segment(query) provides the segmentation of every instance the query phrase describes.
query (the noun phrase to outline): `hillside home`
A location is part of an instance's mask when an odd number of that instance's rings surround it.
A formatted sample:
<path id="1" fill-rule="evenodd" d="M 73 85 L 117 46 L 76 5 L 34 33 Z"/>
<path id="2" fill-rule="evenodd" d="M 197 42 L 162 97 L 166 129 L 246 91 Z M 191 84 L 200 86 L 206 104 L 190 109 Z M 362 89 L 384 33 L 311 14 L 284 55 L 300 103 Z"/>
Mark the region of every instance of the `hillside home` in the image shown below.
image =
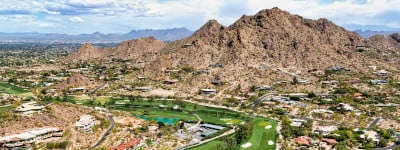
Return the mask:
<path id="1" fill-rule="evenodd" d="M 272 90 L 272 87 L 271 86 L 263 85 L 264 86 L 260 86 L 258 87 L 259 91 L 267 91 Z"/>
<path id="2" fill-rule="evenodd" d="M 222 86 L 223 84 L 223 82 L 219 80 L 215 81 L 210 82 L 214 85 L 218 86 Z"/>
<path id="3" fill-rule="evenodd" d="M 332 145 L 337 143 L 337 141 L 333 139 L 323 138 L 322 137 L 322 141 L 327 143 L 328 145 Z"/>
<path id="4" fill-rule="evenodd" d="M 98 121 L 96 121 L 95 117 L 90 115 L 84 115 L 82 116 L 81 116 L 79 120 L 75 123 L 75 127 L 76 127 L 82 132 L 88 133 L 92 132 L 92 128 L 96 125 L 98 125 L 101 123 Z"/>
<path id="5" fill-rule="evenodd" d="M 308 145 L 306 146 L 310 145 L 311 138 L 309 137 L 304 136 L 300 136 L 295 139 L 296 143 L 300 144 L 301 145 Z"/>
<path id="6" fill-rule="evenodd" d="M 333 80 L 329 80 L 331 81 L 322 81 L 322 83 L 321 81 L 322 85 L 328 85 L 330 87 L 336 87 L 339 82 L 340 81 Z"/>
<path id="7" fill-rule="evenodd" d="M 330 71 L 351 71 L 351 70 L 344 67 L 330 67 L 332 68 L 328 68 L 325 70 Z"/>
<path id="8" fill-rule="evenodd" d="M 163 71 L 166 73 L 179 73 L 180 71 L 181 70 L 177 70 L 167 69 Z"/>
<path id="9" fill-rule="evenodd" d="M 327 135 L 334 131 L 338 130 L 338 127 L 336 126 L 319 126 L 315 128 L 313 132 L 319 134 L 323 135 Z"/>
<path id="10" fill-rule="evenodd" d="M 376 143 L 379 143 L 380 139 L 380 135 L 375 131 L 371 131 L 373 130 L 369 131 L 364 131 L 364 134 L 360 135 L 360 139 L 361 138 L 365 140 L 370 139 Z"/>
<path id="11" fill-rule="evenodd" d="M 201 89 L 201 93 L 204 94 L 216 94 L 217 91 L 214 89 Z"/>
<path id="12" fill-rule="evenodd" d="M 339 103 L 338 107 L 339 106 L 341 108 L 342 108 L 347 111 L 353 111 L 354 109 L 354 107 L 353 107 L 348 104 L 343 103 Z"/>
<path id="13" fill-rule="evenodd" d="M 166 80 L 162 83 L 165 84 L 170 85 L 174 84 L 178 82 L 178 80 Z"/>
<path id="14" fill-rule="evenodd" d="M 217 64 L 211 64 L 207 67 L 211 67 L 215 68 L 219 67 L 223 67 L 224 65 L 220 63 L 215 63 Z"/>
<path id="15" fill-rule="evenodd" d="M 316 76 L 321 76 L 325 75 L 325 71 L 321 70 L 318 70 L 310 73 Z"/>
<path id="16" fill-rule="evenodd" d="M 69 88 L 68 91 L 71 92 L 85 92 L 86 90 L 86 89 L 82 87 L 77 87 L 79 88 Z"/>
<path id="17" fill-rule="evenodd" d="M 31 102 L 25 103 L 17 107 L 15 110 L 16 113 L 21 113 L 23 115 L 28 115 L 40 112 L 45 109 L 45 105 L 43 104 L 37 104 L 36 100 Z"/>
<path id="18" fill-rule="evenodd" d="M 373 72 L 373 74 L 375 74 L 377 76 L 387 76 L 393 73 L 390 72 L 385 70 L 380 70 L 376 72 Z"/>
<path id="19" fill-rule="evenodd" d="M 290 118 L 291 122 L 290 126 L 298 127 L 303 126 L 301 125 L 305 122 L 307 122 L 307 120 L 299 119 L 291 119 Z"/>
<path id="20" fill-rule="evenodd" d="M 147 92 L 151 90 L 151 87 L 135 87 L 135 90 L 142 91 L 143 92 Z"/>
<path id="21" fill-rule="evenodd" d="M 26 132 L 18 134 L 11 135 L 3 137 L 0 137 L 0 146 L 1 148 L 10 149 L 22 149 L 23 146 L 27 146 L 29 145 L 36 144 L 44 142 L 44 140 L 54 137 L 62 137 L 63 135 L 63 130 L 64 129 L 60 128 L 48 127 L 50 128 L 44 128 L 36 130 L 33 130 Z"/>
<path id="22" fill-rule="evenodd" d="M 236 91 L 238 92 L 236 93 L 241 94 L 246 94 L 250 93 L 250 89 L 240 89 Z"/>
<path id="23" fill-rule="evenodd" d="M 381 85 L 388 84 L 391 82 L 384 80 L 370 80 L 369 83 L 375 85 Z"/>
<path id="24" fill-rule="evenodd" d="M 109 150 L 124 150 L 133 149 L 139 145 L 141 143 L 142 139 L 140 138 L 134 138 L 126 142 L 122 143 L 116 147 L 109 148 Z"/>

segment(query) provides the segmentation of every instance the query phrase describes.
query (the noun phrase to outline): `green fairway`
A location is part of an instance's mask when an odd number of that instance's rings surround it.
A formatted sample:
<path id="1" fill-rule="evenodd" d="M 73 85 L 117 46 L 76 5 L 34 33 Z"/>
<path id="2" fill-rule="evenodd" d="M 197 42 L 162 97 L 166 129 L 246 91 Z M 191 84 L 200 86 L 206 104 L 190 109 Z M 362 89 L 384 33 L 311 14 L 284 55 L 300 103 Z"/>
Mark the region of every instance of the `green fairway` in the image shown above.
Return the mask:
<path id="1" fill-rule="evenodd" d="M 2 91 L 8 94 L 15 94 L 28 93 L 29 91 L 29 90 L 16 86 L 12 85 L 8 83 L 0 82 L 0 91 Z"/>
<path id="2" fill-rule="evenodd" d="M 217 146 L 218 144 L 222 144 L 223 146 L 224 142 L 223 141 L 215 140 L 210 142 L 209 142 L 205 144 L 199 146 L 192 149 L 190 150 L 217 150 Z"/>
<path id="3" fill-rule="evenodd" d="M 275 149 L 276 145 L 275 146 L 276 140 L 276 127 L 277 123 L 274 121 L 266 121 L 266 118 L 259 117 L 255 117 L 253 121 L 254 123 L 253 131 L 251 136 L 250 139 L 246 141 L 241 143 L 241 144 L 250 143 L 253 145 L 247 148 L 240 147 L 240 150 L 271 150 Z M 267 141 L 271 141 L 275 144 L 269 145 Z M 269 125 L 273 126 L 269 129 L 264 128 Z"/>

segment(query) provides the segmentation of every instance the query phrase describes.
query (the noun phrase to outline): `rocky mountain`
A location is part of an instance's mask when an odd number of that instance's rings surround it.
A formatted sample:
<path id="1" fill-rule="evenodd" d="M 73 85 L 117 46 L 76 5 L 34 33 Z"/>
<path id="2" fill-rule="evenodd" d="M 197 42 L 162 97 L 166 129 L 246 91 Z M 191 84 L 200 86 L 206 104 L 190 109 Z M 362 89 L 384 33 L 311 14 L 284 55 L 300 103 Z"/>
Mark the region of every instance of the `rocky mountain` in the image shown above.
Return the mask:
<path id="1" fill-rule="evenodd" d="M 55 88 L 62 89 L 67 89 L 71 87 L 75 88 L 80 87 L 86 88 L 93 87 L 96 85 L 96 84 L 91 81 L 90 80 L 90 79 L 78 73 L 68 78 L 64 81 L 55 86 L 57 87 Z"/>
<path id="2" fill-rule="evenodd" d="M 80 48 L 67 57 L 67 60 L 75 61 L 78 60 L 86 60 L 96 58 L 115 58 L 128 60 L 126 59 L 132 59 L 136 61 L 150 61 L 160 53 L 162 48 L 164 48 L 167 43 L 157 40 L 153 37 L 149 37 L 147 38 L 142 38 L 126 41 L 119 44 L 118 46 L 109 48 L 97 48 L 88 43 L 85 44 Z"/>
<path id="3" fill-rule="evenodd" d="M 97 32 L 90 34 L 70 35 L 66 34 L 48 33 L 38 33 L 34 32 L 30 33 L 0 33 L 0 42 L 27 42 L 50 43 L 83 43 L 87 42 L 94 43 L 101 43 L 120 42 L 132 39 L 143 38 L 151 36 L 161 41 L 169 42 L 181 39 L 189 36 L 194 32 L 184 28 L 174 28 L 172 29 L 166 29 L 154 30 L 150 29 L 140 30 L 133 30 L 128 33 L 120 34 L 110 33 L 112 34 L 105 34 Z"/>
<path id="4" fill-rule="evenodd" d="M 368 53 L 357 50 L 361 47 L 369 47 L 369 51 L 375 51 L 370 47 L 378 47 L 380 42 L 369 39 L 365 39 L 356 33 L 344 29 L 338 26 L 326 19 L 313 20 L 304 18 L 300 16 L 291 14 L 278 8 L 269 9 L 263 10 L 252 16 L 243 16 L 233 24 L 227 27 L 220 24 L 215 20 L 210 20 L 202 27 L 191 36 L 180 40 L 169 43 L 154 42 L 156 45 L 152 48 L 152 52 L 160 52 L 160 55 L 154 56 L 152 60 L 146 63 L 148 69 L 147 73 L 151 76 L 160 76 L 163 70 L 167 68 L 173 68 L 192 67 L 196 69 L 209 69 L 212 73 L 205 76 L 195 76 L 191 79 L 192 83 L 198 86 L 206 87 L 210 85 L 199 85 L 195 83 L 209 83 L 209 81 L 217 78 L 226 81 L 256 82 L 258 84 L 272 80 L 268 77 L 281 78 L 289 78 L 285 76 L 276 75 L 276 70 L 270 68 L 284 68 L 299 72 L 306 72 L 311 69 L 324 69 L 328 67 L 337 67 L 341 66 L 360 72 L 367 72 L 369 65 L 381 65 L 381 66 L 398 68 L 399 64 L 392 66 L 387 66 L 385 61 Z M 141 51 L 137 50 L 133 51 L 126 51 L 126 54 L 131 53 L 136 56 L 145 56 L 146 51 Z M 210 68 L 209 65 L 219 63 L 225 66 L 221 68 Z M 110 51 L 120 51 L 122 48 L 117 47 L 107 49 Z M 128 45 L 125 42 L 124 46 L 130 47 L 133 50 L 135 46 L 134 44 Z M 138 57 L 125 57 L 127 58 L 139 60 L 144 58 Z M 151 47 L 146 44 L 141 47 Z"/>

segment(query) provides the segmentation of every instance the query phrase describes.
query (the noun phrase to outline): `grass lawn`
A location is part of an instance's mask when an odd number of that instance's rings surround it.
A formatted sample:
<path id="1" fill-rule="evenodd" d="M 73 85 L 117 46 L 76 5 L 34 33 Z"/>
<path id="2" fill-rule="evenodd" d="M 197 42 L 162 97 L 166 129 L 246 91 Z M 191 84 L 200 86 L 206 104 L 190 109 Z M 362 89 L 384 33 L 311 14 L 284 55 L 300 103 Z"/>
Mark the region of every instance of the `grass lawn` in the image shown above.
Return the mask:
<path id="1" fill-rule="evenodd" d="M 217 149 L 217 145 L 220 144 L 222 144 L 223 146 L 224 142 L 223 141 L 215 140 L 213 141 L 211 141 L 207 143 L 191 149 L 192 150 L 215 150 Z"/>
<path id="2" fill-rule="evenodd" d="M 249 139 L 241 143 L 240 146 L 243 144 L 248 143 L 248 142 L 252 144 L 252 146 L 245 148 L 240 147 L 240 150 L 274 150 L 276 146 L 275 144 L 276 142 L 276 130 L 277 122 L 273 121 L 266 121 L 266 118 L 259 117 L 255 117 L 253 121 L 254 123 L 253 132 L 250 138 Z M 268 141 L 272 140 L 275 143 L 272 145 L 268 145 Z M 272 124 L 272 128 L 268 129 L 264 129 L 266 128 L 264 127 Z"/>
<path id="3" fill-rule="evenodd" d="M 9 110 L 13 107 L 11 106 L 8 106 L 4 107 L 0 107 L 0 112 Z"/>
<path id="4" fill-rule="evenodd" d="M 134 113 L 145 116 L 146 117 L 158 117 L 173 118 L 177 118 L 187 120 L 191 120 L 195 121 L 199 120 L 193 115 L 188 113 L 174 111 L 170 111 L 156 108 L 149 108 L 145 107 L 137 108 L 119 108 L 117 107 L 116 109 L 127 111 L 133 113 Z M 138 113 L 139 112 L 141 113 Z"/>
<path id="5" fill-rule="evenodd" d="M 29 90 L 16 86 L 6 83 L 2 82 L 0 82 L 0 91 L 3 91 L 8 94 L 15 94 L 28 93 L 29 91 Z"/>

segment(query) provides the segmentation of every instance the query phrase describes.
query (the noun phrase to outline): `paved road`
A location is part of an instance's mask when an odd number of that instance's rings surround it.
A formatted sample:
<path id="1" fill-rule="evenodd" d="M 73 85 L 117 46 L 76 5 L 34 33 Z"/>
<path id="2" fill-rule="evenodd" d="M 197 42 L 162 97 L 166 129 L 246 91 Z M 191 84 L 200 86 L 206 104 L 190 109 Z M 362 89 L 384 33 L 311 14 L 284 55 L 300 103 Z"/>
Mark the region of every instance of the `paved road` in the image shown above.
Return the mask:
<path id="1" fill-rule="evenodd" d="M 106 136 L 108 136 L 110 131 L 114 128 L 114 120 L 112 116 L 108 116 L 109 119 L 111 123 L 110 126 L 99 139 L 97 143 L 96 141 L 96 145 L 95 143 L 91 148 L 92 149 L 100 145 L 102 141 L 103 142 L 105 140 Z"/>
<path id="2" fill-rule="evenodd" d="M 391 146 L 383 148 L 379 148 L 373 149 L 371 150 L 391 150 L 395 148 L 400 145 L 400 142 L 395 142 L 395 144 Z M 397 141 L 400 141 L 400 134 L 397 134 L 396 137 L 397 137 Z"/>
<path id="3" fill-rule="evenodd" d="M 377 118 L 366 128 L 369 129 L 370 129 L 378 123 L 382 118 Z"/>
<path id="4" fill-rule="evenodd" d="M 194 113 L 193 115 L 197 117 L 198 119 L 198 121 L 196 125 L 194 126 L 199 126 L 199 124 L 200 124 L 202 120 L 198 115 Z"/>
<path id="5" fill-rule="evenodd" d="M 95 89 L 91 91 L 90 92 L 90 93 L 94 93 L 98 90 L 102 88 L 108 84 L 108 81 L 107 81 Z"/>
<path id="6" fill-rule="evenodd" d="M 201 141 L 198 143 L 190 145 L 186 145 L 175 149 L 173 150 L 180 150 L 189 149 L 203 144 L 211 141 L 224 136 L 235 133 L 237 131 L 234 129 L 230 129 L 232 130 L 229 130 L 226 132 L 218 136 L 202 141 Z"/>

